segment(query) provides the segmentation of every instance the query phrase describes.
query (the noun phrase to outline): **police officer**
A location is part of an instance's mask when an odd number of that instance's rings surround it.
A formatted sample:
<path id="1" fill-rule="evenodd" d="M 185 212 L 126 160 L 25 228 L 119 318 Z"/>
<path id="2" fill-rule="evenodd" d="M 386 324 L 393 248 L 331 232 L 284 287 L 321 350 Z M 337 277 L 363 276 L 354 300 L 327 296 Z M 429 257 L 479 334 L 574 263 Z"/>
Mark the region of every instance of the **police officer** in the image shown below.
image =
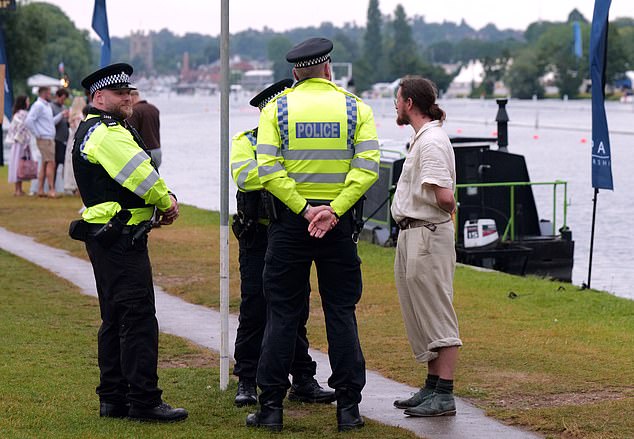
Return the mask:
<path id="1" fill-rule="evenodd" d="M 178 217 L 178 202 L 155 169 L 138 134 L 123 121 L 132 113 L 129 78 L 133 70 L 129 64 L 119 63 L 102 68 L 83 79 L 81 84 L 91 93 L 92 109 L 76 131 L 73 149 L 73 167 L 79 191 L 86 208 L 82 214 L 83 221 L 75 224 L 86 232 L 81 234 L 93 267 L 99 299 L 102 323 L 98 336 L 98 360 L 100 371 L 100 383 L 96 390 L 100 400 L 100 416 L 148 421 L 169 422 L 184 420 L 189 415 L 184 409 L 171 407 L 162 401 L 162 392 L 157 386 L 158 332 L 151 268 L 147 247 L 147 235 L 154 212 L 158 212 L 158 224 L 169 225 Z"/>
<path id="2" fill-rule="evenodd" d="M 257 153 L 259 178 L 265 189 L 277 198 L 278 218 L 269 225 L 269 239 L 263 278 L 265 295 L 268 303 L 267 321 L 257 373 L 257 382 L 262 392 L 259 397 L 260 411 L 247 416 L 247 425 L 280 431 L 283 423 L 283 398 L 289 385 L 288 375 L 294 353 L 295 341 L 307 292 L 305 286 L 310 274 L 311 264 L 315 262 L 326 327 L 332 373 L 327 384 L 336 391 L 338 429 L 342 431 L 361 427 L 365 424 L 359 413 L 358 405 L 365 382 L 365 363 L 358 337 L 355 308 L 362 291 L 360 263 L 355 242 L 351 238 L 353 231 L 352 208 L 378 177 L 379 149 L 372 110 L 357 97 L 331 82 L 330 54 L 333 44 L 325 38 L 312 38 L 291 49 L 285 58 L 294 64 L 293 73 L 297 84 L 267 105 L 260 114 Z"/>
<path id="3" fill-rule="evenodd" d="M 258 176 L 256 154 L 257 128 L 237 134 L 232 140 L 231 159 L 231 169 L 233 178 L 238 188 L 236 196 L 238 212 L 234 217 L 233 226 L 234 233 L 238 239 L 241 286 L 241 302 L 234 354 L 235 359 L 234 374 L 240 378 L 234 404 L 239 407 L 257 404 L 256 381 L 256 373 L 266 321 L 266 303 L 263 292 L 262 279 L 267 242 L 268 216 L 264 204 L 264 192 Z M 312 403 L 332 403 L 335 399 L 335 392 L 323 390 L 314 377 L 316 370 L 316 364 L 308 353 L 309 345 L 305 326 L 309 313 L 309 296 L 307 295 L 301 315 L 295 346 L 295 352 L 290 372 L 293 377 L 293 382 L 288 396 L 290 400 Z M 268 87 L 250 101 L 250 105 L 262 109 L 275 96 L 293 84 L 293 79 L 284 79 Z"/>

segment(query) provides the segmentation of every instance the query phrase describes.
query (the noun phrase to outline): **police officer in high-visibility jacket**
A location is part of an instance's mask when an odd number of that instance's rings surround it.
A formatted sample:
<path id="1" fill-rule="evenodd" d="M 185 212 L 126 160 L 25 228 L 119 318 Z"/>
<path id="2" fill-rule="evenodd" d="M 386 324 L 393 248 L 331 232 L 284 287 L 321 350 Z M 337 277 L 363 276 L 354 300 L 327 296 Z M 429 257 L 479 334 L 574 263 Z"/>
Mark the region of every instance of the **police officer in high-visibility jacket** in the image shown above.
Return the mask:
<path id="1" fill-rule="evenodd" d="M 237 393 L 234 402 L 237 407 L 257 404 L 256 373 L 266 321 L 266 302 L 264 297 L 262 276 L 267 245 L 268 216 L 264 203 L 265 193 L 259 179 L 257 168 L 256 149 L 257 128 L 237 134 L 233 139 L 230 158 L 232 176 L 238 188 L 236 196 L 237 204 L 237 213 L 234 217 L 232 227 L 239 244 L 239 254 L 241 289 L 241 300 L 239 318 L 234 351 L 235 364 L 233 373 L 239 378 Z M 293 360 L 290 372 L 293 377 L 293 383 L 288 396 L 290 400 L 311 403 L 332 403 L 335 399 L 335 393 L 323 389 L 314 378 L 316 371 L 316 364 L 308 353 L 309 343 L 307 337 L 306 327 L 309 311 L 309 295 L 306 299 L 299 323 Z M 262 109 L 272 98 L 293 84 L 293 79 L 284 79 L 268 87 L 249 101 L 252 106 Z"/>
<path id="2" fill-rule="evenodd" d="M 268 104 L 261 113 L 258 129 L 257 159 L 259 176 L 264 188 L 277 198 L 277 217 L 269 227 L 269 241 L 263 278 L 268 308 L 267 322 L 257 374 L 257 382 L 262 392 L 259 397 L 260 411 L 247 416 L 247 425 L 281 430 L 283 422 L 283 397 L 289 385 L 288 374 L 293 355 L 294 341 L 306 292 L 305 286 L 314 260 L 326 325 L 328 349 L 332 372 L 327 384 L 336 391 L 338 427 L 340 431 L 363 427 L 364 423 L 358 408 L 365 381 L 365 363 L 358 337 L 355 308 L 361 296 L 362 284 L 360 265 L 356 244 L 352 238 L 354 230 L 353 207 L 378 177 L 380 153 L 372 110 L 357 97 L 331 82 L 330 55 L 333 43 L 323 38 L 312 38 L 296 46 L 288 52 L 286 59 L 295 65 L 293 71 L 297 83 Z"/>
<path id="3" fill-rule="evenodd" d="M 133 70 L 129 64 L 119 63 L 102 68 L 83 79 L 82 84 L 92 97 L 92 109 L 76 131 L 73 149 L 73 167 L 79 191 L 86 209 L 82 212 L 82 220 L 73 222 L 70 236 L 84 241 L 92 264 L 96 281 L 102 321 L 98 336 L 98 360 L 100 371 L 100 383 L 96 390 L 100 400 L 100 417 L 127 418 L 144 421 L 171 422 L 183 420 L 189 415 L 184 409 L 171 407 L 162 400 L 157 377 L 158 343 L 158 330 L 151 267 L 147 249 L 147 234 L 155 218 L 156 224 L 169 225 L 178 217 L 178 202 L 155 169 L 140 137 L 125 121 L 132 113 L 129 78 Z"/>

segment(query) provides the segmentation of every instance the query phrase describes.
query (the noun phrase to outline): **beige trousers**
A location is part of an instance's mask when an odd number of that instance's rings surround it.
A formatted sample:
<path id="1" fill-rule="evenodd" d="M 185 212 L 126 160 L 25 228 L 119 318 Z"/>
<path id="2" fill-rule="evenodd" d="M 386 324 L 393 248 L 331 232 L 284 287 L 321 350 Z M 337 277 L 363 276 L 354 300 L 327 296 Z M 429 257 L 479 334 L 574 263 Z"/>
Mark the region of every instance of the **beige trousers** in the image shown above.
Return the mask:
<path id="1" fill-rule="evenodd" d="M 438 355 L 437 350 L 444 347 L 461 346 L 462 342 L 459 337 L 458 322 L 453 306 L 453 280 L 455 269 L 455 256 L 453 222 L 439 224 L 434 232 L 425 227 L 402 230 L 399 234 L 394 268 L 396 285 L 407 335 L 416 360 L 424 363 L 434 360 Z"/>

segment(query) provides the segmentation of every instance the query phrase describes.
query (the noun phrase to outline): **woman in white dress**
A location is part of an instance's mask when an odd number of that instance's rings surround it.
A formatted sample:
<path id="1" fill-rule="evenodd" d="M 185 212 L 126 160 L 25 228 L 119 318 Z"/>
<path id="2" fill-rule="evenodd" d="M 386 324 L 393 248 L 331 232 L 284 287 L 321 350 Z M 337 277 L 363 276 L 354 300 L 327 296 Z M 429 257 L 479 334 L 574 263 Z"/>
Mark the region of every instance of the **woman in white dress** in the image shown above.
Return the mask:
<path id="1" fill-rule="evenodd" d="M 29 101 L 28 96 L 21 95 L 16 98 L 13 109 L 13 116 L 9 126 L 6 138 L 6 142 L 12 144 L 11 149 L 8 173 L 8 183 L 14 183 L 14 196 L 23 196 L 22 180 L 18 179 L 17 175 L 20 159 L 25 156 L 27 151 L 30 153 L 31 134 L 24 123 L 28 113 Z"/>
<path id="2" fill-rule="evenodd" d="M 64 182 L 64 192 L 70 194 L 77 194 L 77 185 L 74 176 L 74 172 L 72 162 L 72 150 L 74 142 L 74 136 L 78 126 L 84 117 L 83 110 L 86 105 L 84 97 L 75 97 L 71 105 L 69 112 L 69 135 L 66 148 L 64 166 L 64 174 L 63 178 Z"/>

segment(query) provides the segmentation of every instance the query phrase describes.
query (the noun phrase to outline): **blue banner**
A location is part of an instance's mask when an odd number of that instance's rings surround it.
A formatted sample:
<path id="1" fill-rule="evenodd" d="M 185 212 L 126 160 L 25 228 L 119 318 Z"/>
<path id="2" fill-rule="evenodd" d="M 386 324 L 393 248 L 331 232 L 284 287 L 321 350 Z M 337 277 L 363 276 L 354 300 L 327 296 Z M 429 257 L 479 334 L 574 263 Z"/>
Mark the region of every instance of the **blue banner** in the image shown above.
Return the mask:
<path id="1" fill-rule="evenodd" d="M 9 73 L 8 62 L 5 45 L 5 38 L 4 31 L 0 25 L 0 64 L 5 65 L 5 77 L 3 86 L 4 88 L 4 114 L 10 119 L 12 116 L 13 99 L 12 86 Z"/>
<path id="2" fill-rule="evenodd" d="M 110 64 L 111 56 L 111 44 L 110 40 L 105 0 L 95 0 L 92 22 L 92 27 L 101 39 L 102 41 L 100 67 L 106 66 Z"/>
<path id="3" fill-rule="evenodd" d="M 576 20 L 573 24 L 573 31 L 574 49 L 574 53 L 577 58 L 581 58 L 583 56 L 582 35 L 580 23 Z"/>
<path id="4" fill-rule="evenodd" d="M 608 18 L 611 0 L 596 0 L 594 10 L 590 39 L 590 73 L 592 84 L 592 187 L 599 189 L 606 189 L 613 190 L 613 183 L 611 165 L 611 153 L 608 127 L 605 108 L 605 75 L 607 50 Z"/>

